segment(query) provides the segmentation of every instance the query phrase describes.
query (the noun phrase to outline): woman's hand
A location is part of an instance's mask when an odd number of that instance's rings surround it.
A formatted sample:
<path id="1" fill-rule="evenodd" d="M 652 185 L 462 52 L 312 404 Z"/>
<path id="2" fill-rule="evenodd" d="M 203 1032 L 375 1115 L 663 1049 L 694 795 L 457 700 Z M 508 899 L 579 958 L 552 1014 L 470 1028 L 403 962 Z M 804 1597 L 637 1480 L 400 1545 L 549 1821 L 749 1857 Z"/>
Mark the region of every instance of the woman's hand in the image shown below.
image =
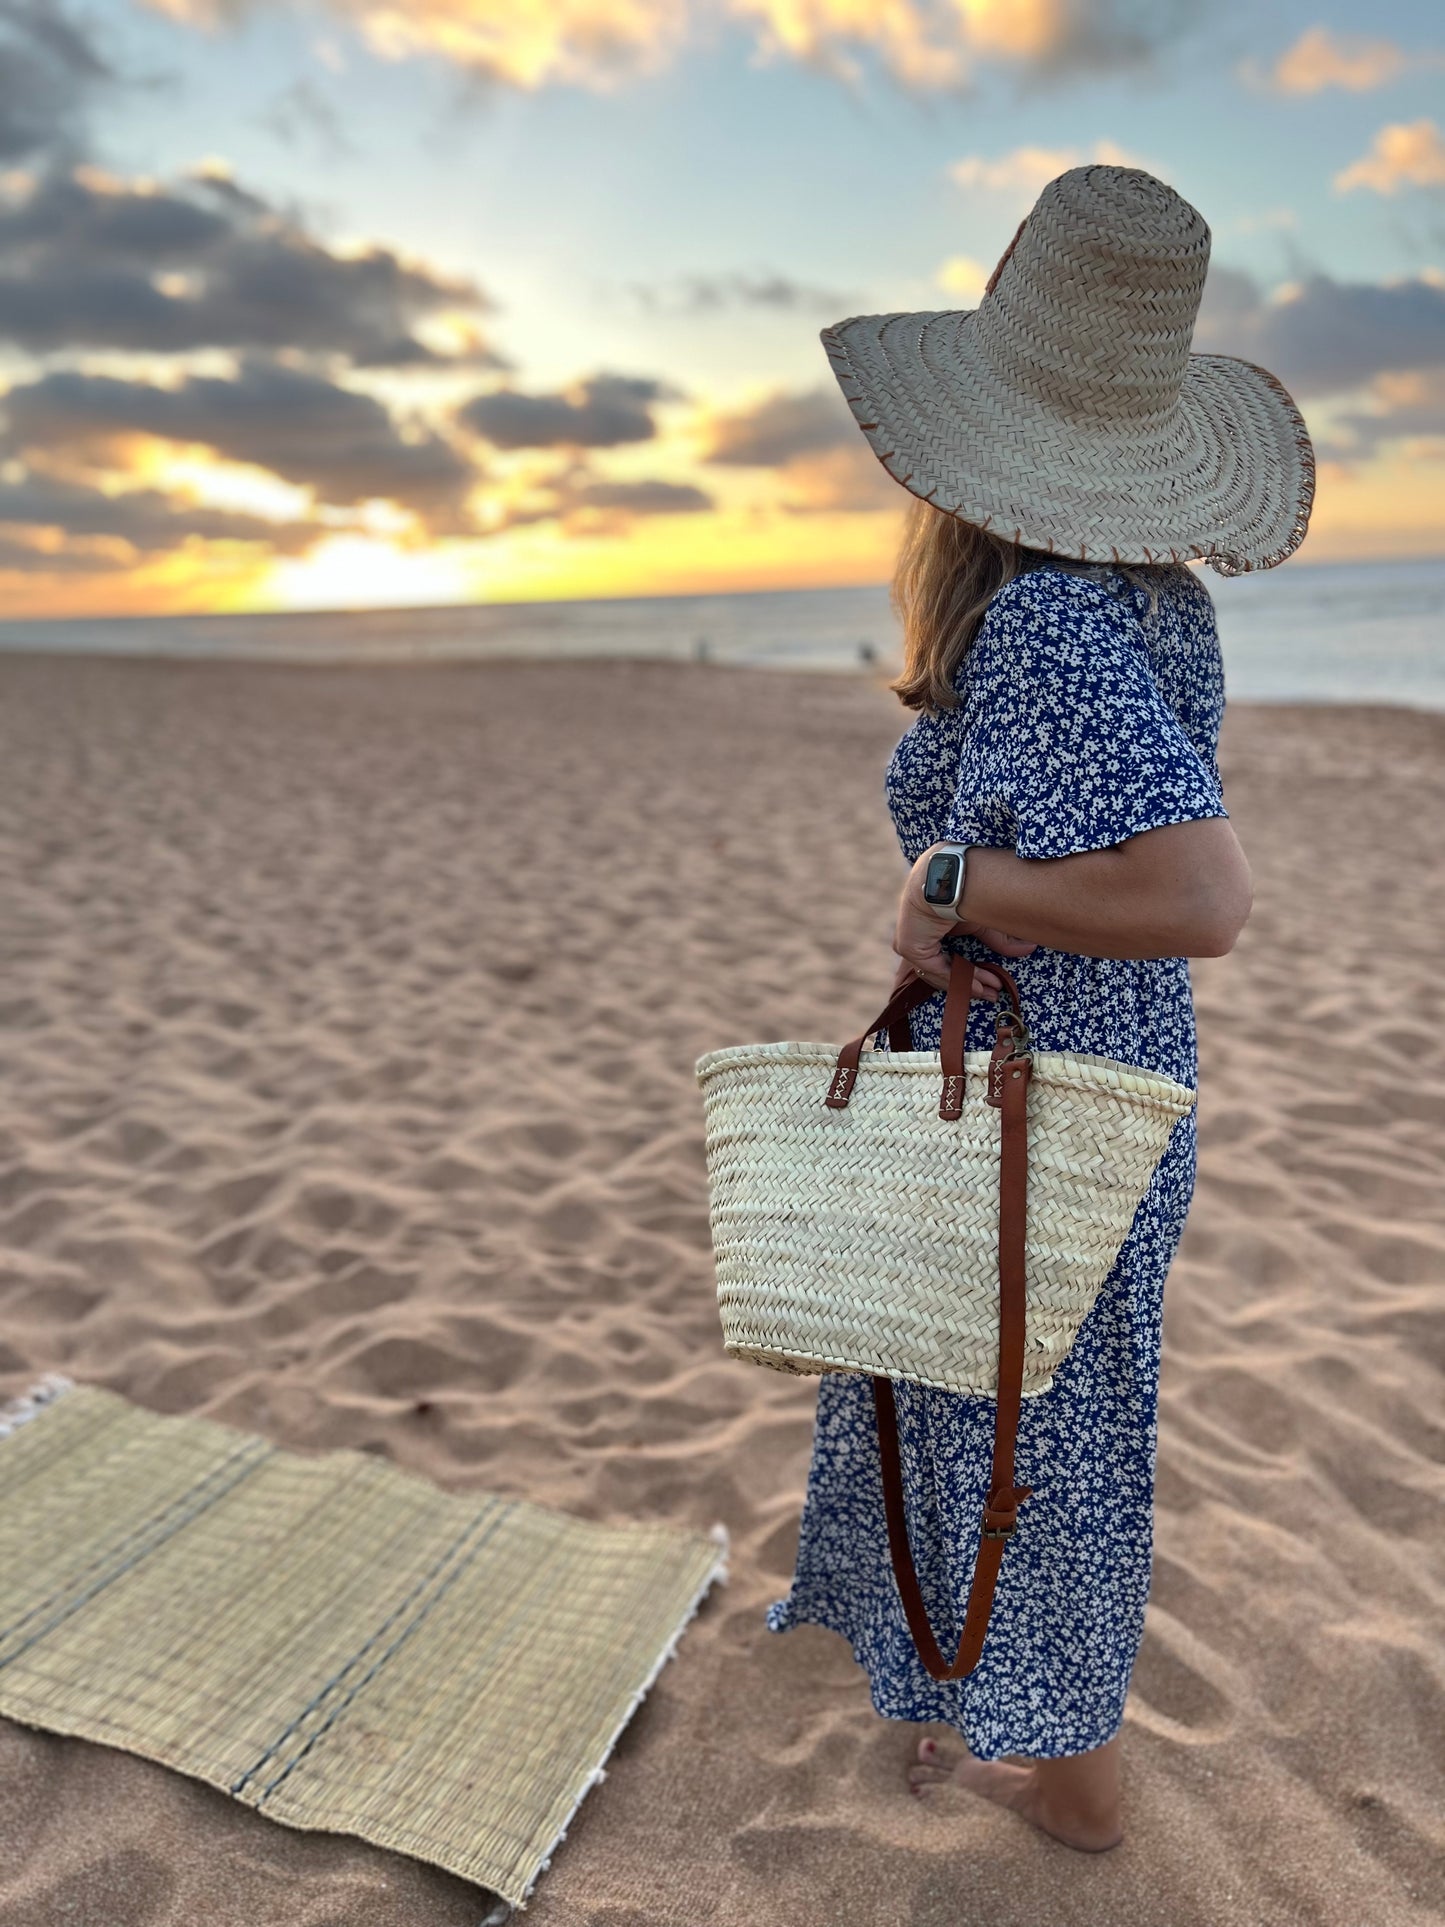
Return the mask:
<path id="1" fill-rule="evenodd" d="M 894 989 L 918 975 L 938 989 L 947 989 L 950 971 L 950 954 L 942 949 L 942 939 L 949 935 L 970 935 L 1001 956 L 1013 960 L 1029 956 L 1038 945 L 1021 940 L 997 928 L 955 918 L 953 911 L 940 911 L 924 901 L 923 882 L 930 851 L 925 851 L 914 865 L 902 890 L 892 947 L 900 959 Z M 1002 987 L 1001 980 L 984 963 L 975 963 L 975 995 L 996 1001 Z"/>

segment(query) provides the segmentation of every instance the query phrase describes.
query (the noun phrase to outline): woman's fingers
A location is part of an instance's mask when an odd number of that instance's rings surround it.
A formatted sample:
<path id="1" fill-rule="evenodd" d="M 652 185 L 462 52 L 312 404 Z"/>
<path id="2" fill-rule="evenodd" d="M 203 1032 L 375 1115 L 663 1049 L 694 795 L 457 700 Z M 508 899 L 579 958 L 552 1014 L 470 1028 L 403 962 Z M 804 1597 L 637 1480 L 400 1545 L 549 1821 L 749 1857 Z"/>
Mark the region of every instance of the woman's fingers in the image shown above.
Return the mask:
<path id="1" fill-rule="evenodd" d="M 896 970 L 892 988 L 895 992 L 916 977 L 921 977 L 936 989 L 946 990 L 950 980 L 951 964 L 948 954 L 940 950 L 936 957 L 917 963 L 907 958 L 902 958 Z M 991 1001 L 997 1000 L 1002 990 L 1002 980 L 984 964 L 975 962 L 973 991 L 975 996 Z"/>
<path id="2" fill-rule="evenodd" d="M 986 1001 L 997 1001 L 1002 987 L 999 980 L 976 965 L 973 986 L 973 996 Z M 949 975 L 932 972 L 918 972 L 936 989 L 946 991 L 949 984 Z"/>
<path id="3" fill-rule="evenodd" d="M 936 989 L 947 985 L 949 969 L 949 957 L 941 949 L 935 927 L 934 931 L 901 928 L 895 935 L 893 947 L 905 966 L 914 974 L 923 978 Z"/>
<path id="4" fill-rule="evenodd" d="M 950 979 L 951 955 L 942 948 L 942 936 L 960 930 L 976 935 L 982 933 L 973 925 L 942 926 L 938 918 L 927 914 L 922 917 L 905 911 L 899 918 L 892 946 L 900 961 L 894 980 L 895 991 L 914 976 L 923 978 L 932 988 L 946 990 Z M 997 999 L 1002 989 L 1001 978 L 985 963 L 975 962 L 974 994 L 991 1001 Z M 1035 946 L 1014 946 L 1025 954 Z M 1003 932 L 991 932 L 1007 942 Z"/>
<path id="5" fill-rule="evenodd" d="M 1017 938 L 996 928 L 972 924 L 960 924 L 961 928 L 1001 956 L 1016 960 L 1029 956 L 1038 946 L 1031 942 Z"/>

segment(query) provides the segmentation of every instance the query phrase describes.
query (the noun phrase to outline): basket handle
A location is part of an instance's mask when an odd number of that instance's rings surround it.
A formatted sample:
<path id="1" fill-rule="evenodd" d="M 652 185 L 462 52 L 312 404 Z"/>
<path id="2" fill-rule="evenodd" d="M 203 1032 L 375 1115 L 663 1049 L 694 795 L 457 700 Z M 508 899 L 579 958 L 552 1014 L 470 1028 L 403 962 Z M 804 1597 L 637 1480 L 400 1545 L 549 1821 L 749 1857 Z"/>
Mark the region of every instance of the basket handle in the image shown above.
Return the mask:
<path id="1" fill-rule="evenodd" d="M 825 1101 L 829 1108 L 846 1108 L 856 1079 L 861 1055 L 867 1039 L 880 1029 L 888 1029 L 891 1050 L 907 1050 L 911 1048 L 911 1035 L 907 1023 L 908 1013 L 932 994 L 932 987 L 923 979 L 915 978 L 897 988 L 877 1018 L 858 1036 L 845 1045 L 840 1051 Z"/>
<path id="2" fill-rule="evenodd" d="M 965 1085 L 964 1068 L 966 1027 L 974 990 L 974 964 L 968 957 L 953 953 L 944 1008 L 940 1051 L 942 1076 L 939 1116 L 946 1121 L 961 1118 Z M 927 981 L 917 976 L 898 988 L 873 1023 L 840 1050 L 825 1099 L 828 1108 L 847 1108 L 855 1083 L 865 1042 L 879 1029 L 888 1029 L 891 1050 L 911 1049 L 908 1013 L 935 992 Z M 1017 1050 L 1027 1050 L 1028 1037 L 1015 980 L 1002 965 L 990 959 L 989 968 L 1000 978 L 1008 1007 L 999 1011 L 999 1039 L 1009 1034 Z"/>

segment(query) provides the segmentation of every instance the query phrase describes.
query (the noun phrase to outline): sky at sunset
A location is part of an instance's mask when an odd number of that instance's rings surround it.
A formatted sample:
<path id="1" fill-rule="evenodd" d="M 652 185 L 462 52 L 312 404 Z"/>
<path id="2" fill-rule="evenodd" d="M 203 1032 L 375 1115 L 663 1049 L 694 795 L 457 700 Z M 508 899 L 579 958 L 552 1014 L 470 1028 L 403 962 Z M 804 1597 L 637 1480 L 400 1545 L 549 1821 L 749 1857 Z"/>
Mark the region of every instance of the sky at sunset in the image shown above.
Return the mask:
<path id="1" fill-rule="evenodd" d="M 866 583 L 886 577 L 903 502 L 841 403 L 818 340 L 818 328 L 851 313 L 975 306 L 985 277 L 1046 179 L 1083 159 L 1146 166 L 1195 202 L 1213 228 L 1213 260 L 1195 347 L 1245 356 L 1278 372 L 1306 413 L 1322 464 L 1314 523 L 1299 563 L 1445 553 L 1445 37 L 1437 5 L 1384 0 L 1368 9 L 1215 0 L 278 0 L 0 0 L 0 564 L 7 615 L 360 606 Z"/>

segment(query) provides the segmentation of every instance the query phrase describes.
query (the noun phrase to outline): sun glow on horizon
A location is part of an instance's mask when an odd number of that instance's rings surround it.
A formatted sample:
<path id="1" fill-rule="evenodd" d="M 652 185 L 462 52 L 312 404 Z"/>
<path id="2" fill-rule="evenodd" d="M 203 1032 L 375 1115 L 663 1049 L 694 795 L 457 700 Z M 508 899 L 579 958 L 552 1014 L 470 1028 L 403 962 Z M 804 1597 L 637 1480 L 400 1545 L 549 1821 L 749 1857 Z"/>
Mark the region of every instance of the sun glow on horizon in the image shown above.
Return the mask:
<path id="1" fill-rule="evenodd" d="M 252 609 L 315 610 L 447 605 L 476 599 L 479 570 L 476 543 L 405 548 L 369 535 L 348 532 L 327 538 L 302 557 L 276 559 L 257 583 L 246 605 Z"/>

